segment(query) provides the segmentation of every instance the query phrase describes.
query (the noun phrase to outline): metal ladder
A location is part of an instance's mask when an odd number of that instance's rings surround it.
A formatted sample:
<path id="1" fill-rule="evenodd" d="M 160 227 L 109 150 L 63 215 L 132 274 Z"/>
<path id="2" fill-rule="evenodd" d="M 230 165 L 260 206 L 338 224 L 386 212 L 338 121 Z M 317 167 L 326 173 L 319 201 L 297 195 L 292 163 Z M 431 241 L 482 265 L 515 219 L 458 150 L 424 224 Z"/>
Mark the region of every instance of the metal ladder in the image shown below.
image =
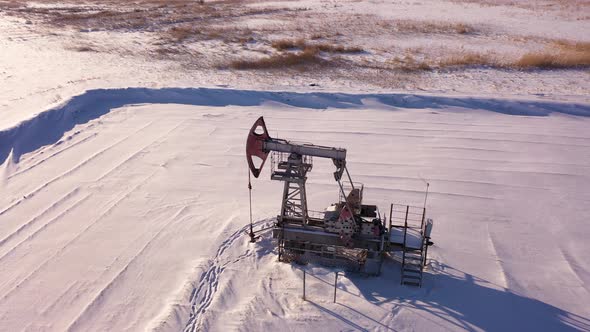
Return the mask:
<path id="1" fill-rule="evenodd" d="M 424 219 L 425 209 L 422 214 L 422 223 L 420 233 L 421 231 L 422 240 L 419 248 L 413 248 L 408 246 L 407 241 L 408 219 L 409 205 L 406 210 L 406 214 L 404 226 L 404 235 L 402 257 L 401 282 L 402 285 L 408 285 L 421 287 L 422 284 L 423 270 L 425 262 L 425 250 L 427 246 L 427 241 L 424 235 Z"/>
<path id="2" fill-rule="evenodd" d="M 416 249 L 404 248 L 403 252 L 402 265 L 401 280 L 401 284 L 416 286 L 421 287 L 422 283 L 423 269 L 423 249 Z"/>

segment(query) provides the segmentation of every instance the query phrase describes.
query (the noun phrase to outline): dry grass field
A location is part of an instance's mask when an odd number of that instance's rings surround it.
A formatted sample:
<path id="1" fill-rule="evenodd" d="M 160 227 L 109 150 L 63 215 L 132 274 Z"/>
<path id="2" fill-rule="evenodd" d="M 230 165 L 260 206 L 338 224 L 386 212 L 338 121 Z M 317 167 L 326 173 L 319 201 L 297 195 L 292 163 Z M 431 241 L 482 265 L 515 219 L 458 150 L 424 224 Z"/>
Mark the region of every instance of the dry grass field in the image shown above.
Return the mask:
<path id="1" fill-rule="evenodd" d="M 560 69 L 584 70 L 590 66 L 590 43 L 573 39 L 555 38 L 511 31 L 506 26 L 484 18 L 476 22 L 470 16 L 447 19 L 436 18 L 432 13 L 421 18 L 397 18 L 370 12 L 332 11 L 339 6 L 355 6 L 359 1 L 332 2 L 328 1 L 284 1 L 276 2 L 249 0 L 190 1 L 138 0 L 133 2 L 117 0 L 83 1 L 54 1 L 0 0 L 0 9 L 4 14 L 21 18 L 40 32 L 59 33 L 70 32 L 74 37 L 68 49 L 80 52 L 120 52 L 117 46 L 105 41 L 103 33 L 122 35 L 141 33 L 143 39 L 141 47 L 125 48 L 127 54 L 161 60 L 172 60 L 193 69 L 244 70 L 308 73 L 312 75 L 321 72 L 347 78 L 378 77 L 381 82 L 405 80 L 409 72 L 415 77 L 431 72 L 455 72 L 475 68 L 517 71 Z M 559 17 L 565 13 L 588 12 L 590 0 L 545 0 L 538 2 L 519 2 L 504 0 L 452 0 L 448 6 L 469 6 L 477 8 L 490 8 L 497 6 L 529 11 L 532 15 L 541 12 Z"/>

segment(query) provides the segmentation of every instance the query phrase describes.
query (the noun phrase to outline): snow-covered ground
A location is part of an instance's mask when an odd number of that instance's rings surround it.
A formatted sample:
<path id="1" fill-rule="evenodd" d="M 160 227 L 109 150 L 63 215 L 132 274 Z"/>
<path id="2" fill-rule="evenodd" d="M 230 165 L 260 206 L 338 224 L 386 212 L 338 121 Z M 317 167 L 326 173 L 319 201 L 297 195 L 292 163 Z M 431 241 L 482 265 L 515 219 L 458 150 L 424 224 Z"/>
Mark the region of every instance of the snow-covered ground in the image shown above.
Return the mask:
<path id="1" fill-rule="evenodd" d="M 188 71 L 172 59 L 155 60 L 131 54 L 79 52 L 67 48 L 80 37 L 69 29 L 60 34 L 42 34 L 16 17 L 0 14 L 0 248 L 0 331 L 132 331 L 321 330 L 422 331 L 445 330 L 527 331 L 590 330 L 590 226 L 590 108 L 587 70 L 517 72 L 488 69 L 428 73 L 421 93 L 415 84 L 399 91 L 311 73 L 282 77 L 272 73 L 240 72 L 210 68 Z M 387 259 L 381 277 L 340 276 L 337 302 L 332 304 L 334 271 L 326 268 L 277 263 L 274 245 L 268 233 L 256 244 L 248 243 L 248 182 L 244 151 L 246 134 L 257 117 L 264 116 L 271 135 L 346 148 L 352 179 L 365 184 L 365 200 L 386 209 L 392 203 L 422 205 L 426 180 L 431 184 L 426 211 L 436 221 L 423 288 L 400 286 L 399 263 Z M 270 180 L 267 169 L 253 184 L 253 213 L 257 227 L 271 225 L 280 205 L 281 184 Z M 330 11 L 372 11 L 394 19 L 408 11 L 415 15 L 432 1 L 399 3 L 397 8 L 386 2 L 341 2 L 309 1 L 304 4 Z M 316 159 L 307 190 L 312 210 L 320 210 L 337 199 L 337 187 L 332 178 L 333 164 Z M 495 13 L 501 23 L 520 21 L 530 8 L 482 7 L 458 1 L 448 8 L 464 8 L 463 21 Z M 560 37 L 587 26 L 588 19 L 548 28 L 555 16 L 546 16 L 521 24 L 517 30 Z M 107 31 L 93 37 L 112 46 L 140 45 L 147 38 L 140 33 L 119 34 Z M 301 299 L 302 269 L 307 270 L 307 302 Z M 443 19 L 441 11 L 432 11 L 430 19 Z"/>

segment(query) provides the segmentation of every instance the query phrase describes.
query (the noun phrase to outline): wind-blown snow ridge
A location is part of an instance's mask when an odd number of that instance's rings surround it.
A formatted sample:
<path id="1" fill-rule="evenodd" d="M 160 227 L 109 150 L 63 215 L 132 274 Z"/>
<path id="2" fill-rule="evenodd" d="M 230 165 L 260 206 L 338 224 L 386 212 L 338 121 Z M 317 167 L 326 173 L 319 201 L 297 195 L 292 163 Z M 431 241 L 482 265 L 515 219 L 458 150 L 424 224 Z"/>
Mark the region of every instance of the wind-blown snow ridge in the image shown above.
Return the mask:
<path id="1" fill-rule="evenodd" d="M 140 88 L 126 88 L 122 89 L 101 89 L 89 90 L 66 101 L 10 128 L 0 129 L 0 162 L 5 160 L 13 148 L 13 157 L 16 163 L 22 154 L 33 151 L 42 146 L 56 142 L 69 130 L 77 124 L 82 124 L 108 113 L 113 109 L 130 104 L 181 104 L 219 107 L 232 105 L 239 106 L 255 106 L 270 102 L 280 103 L 288 106 L 315 109 L 326 109 L 330 108 L 343 109 L 363 108 L 369 101 L 373 107 L 375 102 L 386 107 L 410 109 L 447 109 L 452 108 L 482 110 L 512 115 L 545 116 L 555 113 L 588 117 L 590 113 L 590 104 L 518 99 L 496 99 L 477 97 L 442 96 L 407 94 L 356 94 L 317 92 L 304 93 L 200 88 L 164 88 L 160 89 Z"/>

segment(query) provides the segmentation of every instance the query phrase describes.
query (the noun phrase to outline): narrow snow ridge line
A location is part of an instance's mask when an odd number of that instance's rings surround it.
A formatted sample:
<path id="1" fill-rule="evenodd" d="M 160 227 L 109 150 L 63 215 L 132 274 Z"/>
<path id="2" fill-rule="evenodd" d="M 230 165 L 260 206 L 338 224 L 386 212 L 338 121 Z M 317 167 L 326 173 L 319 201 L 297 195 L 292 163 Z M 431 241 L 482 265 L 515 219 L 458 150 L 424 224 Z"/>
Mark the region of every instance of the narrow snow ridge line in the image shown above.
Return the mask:
<path id="1" fill-rule="evenodd" d="M 45 229 L 51 224 L 57 221 L 69 212 L 75 208 L 89 198 L 92 194 L 88 194 L 76 202 L 71 206 L 67 209 L 44 225 L 32 234 L 5 253 L 1 258 L 0 256 L 0 261 L 4 260 L 10 254 L 19 247 L 36 236 L 40 232 Z M 32 273 L 30 274 L 22 280 L 14 287 L 2 296 L 1 300 L 5 300 L 7 298 L 15 291 L 26 281 L 27 281 L 34 272 L 38 271 L 38 268 Z"/>
<path id="2" fill-rule="evenodd" d="M 164 224 L 145 244 L 125 265 L 95 296 L 90 303 L 89 302 L 82 311 L 70 324 L 66 330 L 69 331 L 75 330 L 75 326 L 80 323 L 81 320 L 92 311 L 91 309 L 99 304 L 99 300 L 112 288 L 116 281 L 125 274 L 128 269 L 153 243 L 155 239 L 159 237 L 168 226 L 169 226 L 189 208 L 185 206 L 181 208 L 167 221 Z M 185 216 L 179 220 L 184 220 L 191 216 Z"/>
<path id="3" fill-rule="evenodd" d="M 67 200 L 79 192 L 80 187 L 77 187 L 65 195 L 54 202 L 48 207 L 40 213 L 20 226 L 18 229 L 8 235 L 4 238 L 0 240 L 0 247 L 6 242 L 23 231 L 25 229 L 31 226 L 42 217 L 46 215 L 49 212 L 53 210 Z"/>
<path id="4" fill-rule="evenodd" d="M 56 156 L 80 144 L 84 143 L 98 135 L 98 133 L 93 133 L 93 134 L 82 139 L 60 150 L 53 153 L 45 158 L 40 160 L 32 165 L 19 171 L 14 173 L 7 177 L 8 181 L 9 180 L 14 177 L 18 176 L 38 166 L 51 158 Z"/>
<path id="5" fill-rule="evenodd" d="M 584 271 L 578 271 L 582 269 L 579 264 L 576 263 L 576 259 L 560 246 L 559 249 L 567 265 L 571 272 L 575 277 L 583 288 L 585 289 L 586 293 L 590 294 L 589 287 L 588 289 L 587 281 L 581 277 L 589 274 Z"/>
<path id="6" fill-rule="evenodd" d="M 99 222 L 103 218 L 107 215 L 126 198 L 148 181 L 154 176 L 156 172 L 154 172 L 147 177 L 130 190 L 126 192 L 121 196 L 113 200 L 113 204 L 111 205 L 103 212 L 92 221 L 88 226 L 78 233 L 70 240 L 49 257 L 42 263 L 36 268 L 28 274 L 25 278 L 20 281 L 15 289 L 21 286 L 28 281 L 35 275 L 44 267 L 51 261 L 56 258 L 73 243 L 77 240 L 86 232 Z"/>
<path id="7" fill-rule="evenodd" d="M 173 132 L 180 127 L 183 123 L 183 121 L 180 121 L 179 123 L 170 130 L 164 134 L 143 147 L 132 154 L 123 161 L 108 171 L 98 178 L 95 182 L 99 182 L 123 165 L 130 161 L 134 159 L 141 153 L 154 144 L 160 141 L 164 138 L 167 137 Z"/>
<path id="8" fill-rule="evenodd" d="M 86 195 L 74 203 L 66 209 L 43 225 L 9 250 L 4 255 L 0 256 L 0 262 L 13 251 L 24 243 L 31 240 L 35 237 L 42 231 L 52 224 L 60 219 L 72 210 L 85 201 L 92 195 L 87 193 Z"/>
<path id="9" fill-rule="evenodd" d="M 94 154 L 72 168 L 59 175 L 38 187 L 6 208 L 0 212 L 0 216 L 1 216 L 21 203 L 25 199 L 33 196 L 39 192 L 53 183 L 61 179 L 77 170 L 91 161 L 104 153 L 110 149 L 118 145 L 153 124 L 153 121 L 146 125 L 129 135 L 109 146 Z"/>
<path id="10" fill-rule="evenodd" d="M 78 285 L 79 281 L 74 281 L 67 287 L 65 291 L 64 291 L 56 298 L 44 307 L 39 308 L 39 312 L 42 316 L 43 315 L 47 314 L 50 310 L 55 309 L 56 305 L 63 299 L 67 296 L 66 295 L 74 291 L 75 291 L 75 287 Z"/>

